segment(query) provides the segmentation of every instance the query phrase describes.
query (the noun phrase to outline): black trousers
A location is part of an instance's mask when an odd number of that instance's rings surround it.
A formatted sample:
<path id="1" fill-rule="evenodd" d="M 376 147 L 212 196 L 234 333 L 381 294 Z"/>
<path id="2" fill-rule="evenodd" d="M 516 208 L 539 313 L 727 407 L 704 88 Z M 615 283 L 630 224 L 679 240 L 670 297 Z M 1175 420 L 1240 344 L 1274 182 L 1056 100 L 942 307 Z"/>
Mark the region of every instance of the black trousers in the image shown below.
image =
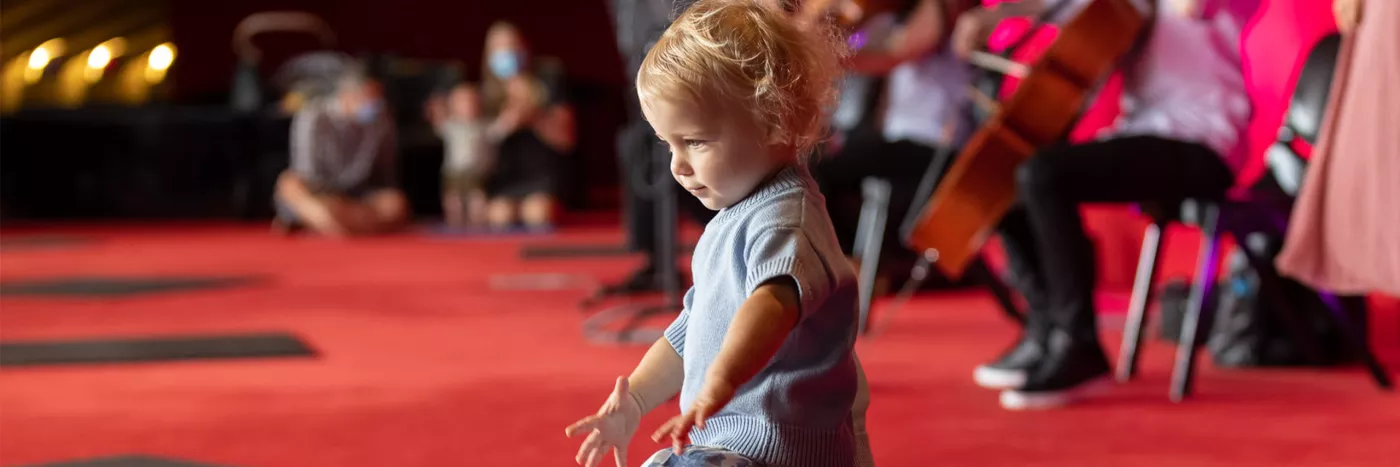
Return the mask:
<path id="1" fill-rule="evenodd" d="M 866 177 L 877 177 L 889 181 L 892 187 L 888 219 L 883 250 L 897 254 L 914 254 L 908 251 L 899 235 L 899 227 L 914 201 L 913 197 L 928 166 L 934 157 L 936 148 L 905 140 L 888 142 L 875 133 L 852 136 L 839 152 L 818 158 L 812 165 L 812 172 L 827 202 L 827 209 L 843 251 L 852 254 L 863 200 L 861 184 Z"/>
<path id="2" fill-rule="evenodd" d="M 1055 327 L 1067 331 L 1076 339 L 1097 342 L 1094 302 L 1097 263 L 1094 247 L 1083 226 L 1079 208 L 1086 203 L 1124 203 L 1154 201 L 1174 201 L 1189 197 L 1210 198 L 1222 196 L 1235 183 L 1234 174 L 1217 153 L 1204 145 L 1148 136 L 1135 136 L 1054 148 L 1036 155 L 1018 169 L 1017 178 L 1019 206 L 1010 212 L 999 228 L 1015 278 L 1014 283 L 1030 304 L 1028 329 L 1039 334 Z"/>
<path id="3" fill-rule="evenodd" d="M 656 199 L 661 196 L 657 191 L 667 189 L 680 208 L 678 214 L 687 216 L 700 225 L 706 224 L 715 214 L 669 176 L 669 151 L 659 143 L 652 128 L 645 120 L 635 119 L 627 123 L 618 136 L 618 154 L 623 202 L 624 224 L 627 234 L 628 246 L 631 251 L 647 253 L 647 262 L 652 263 L 660 260 L 654 256 L 658 236 L 666 233 L 657 231 L 656 218 Z"/>

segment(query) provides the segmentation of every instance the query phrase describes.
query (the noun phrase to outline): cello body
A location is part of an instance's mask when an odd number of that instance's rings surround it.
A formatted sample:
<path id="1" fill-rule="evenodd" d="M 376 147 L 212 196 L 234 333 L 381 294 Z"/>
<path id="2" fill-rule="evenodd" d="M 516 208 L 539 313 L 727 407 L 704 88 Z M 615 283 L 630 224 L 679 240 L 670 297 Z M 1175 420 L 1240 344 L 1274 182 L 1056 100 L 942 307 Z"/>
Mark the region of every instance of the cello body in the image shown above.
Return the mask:
<path id="1" fill-rule="evenodd" d="M 935 191 L 906 240 L 911 247 L 935 259 L 935 265 L 950 278 L 959 278 L 1016 200 L 1015 174 L 1018 167 L 1043 147 L 1061 142 L 1073 127 L 1101 82 L 1110 75 L 1136 43 L 1150 20 L 1127 0 L 1094 0 L 1062 28 L 1048 50 L 1031 65 L 1029 74 L 1020 81 L 1013 94 L 969 140 Z"/>

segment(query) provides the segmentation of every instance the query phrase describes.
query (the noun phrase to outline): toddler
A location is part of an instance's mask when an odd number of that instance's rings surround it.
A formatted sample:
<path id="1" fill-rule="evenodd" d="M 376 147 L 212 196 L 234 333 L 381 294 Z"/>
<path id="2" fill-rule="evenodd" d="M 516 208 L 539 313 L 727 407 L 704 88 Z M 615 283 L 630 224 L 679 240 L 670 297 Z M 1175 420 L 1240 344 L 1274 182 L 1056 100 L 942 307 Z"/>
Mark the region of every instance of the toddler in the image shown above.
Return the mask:
<path id="1" fill-rule="evenodd" d="M 676 181 L 717 215 L 706 226 L 692 258 L 694 285 L 684 294 L 684 310 L 646 354 L 630 376 L 617 379 L 613 392 L 598 412 L 565 429 L 568 436 L 587 435 L 575 461 L 594 466 L 612 449 L 617 466 L 625 465 L 626 451 L 643 415 L 679 393 L 682 413 L 664 424 L 651 438 L 673 445 L 649 458 L 645 466 L 746 466 L 843 467 L 868 463 L 863 434 L 864 380 L 853 352 L 857 317 L 855 277 L 838 244 L 821 195 L 807 171 L 805 159 L 820 138 L 834 94 L 842 47 L 834 34 L 800 30 L 780 9 L 752 0 L 698 0 L 675 20 L 643 60 L 636 83 L 645 118 L 672 152 L 671 171 Z"/>
<path id="2" fill-rule="evenodd" d="M 443 181 L 443 210 L 448 224 L 453 226 L 470 225 L 483 224 L 486 199 L 484 188 L 495 162 L 495 146 L 499 139 L 489 128 L 489 122 L 481 115 L 479 94 L 472 86 L 460 84 L 450 90 L 445 100 L 445 106 L 433 111 L 432 119 L 434 128 L 444 142 Z"/>

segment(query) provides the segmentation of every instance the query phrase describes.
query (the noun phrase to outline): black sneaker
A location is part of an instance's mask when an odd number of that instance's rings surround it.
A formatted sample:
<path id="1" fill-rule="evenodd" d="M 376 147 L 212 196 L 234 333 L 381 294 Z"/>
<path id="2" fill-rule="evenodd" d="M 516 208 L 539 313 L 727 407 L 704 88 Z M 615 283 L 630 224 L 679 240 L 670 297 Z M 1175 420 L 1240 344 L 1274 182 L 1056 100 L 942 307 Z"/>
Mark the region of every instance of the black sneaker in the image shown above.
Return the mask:
<path id="1" fill-rule="evenodd" d="M 1012 348 L 1008 350 L 995 361 L 977 367 L 974 371 L 974 381 L 983 388 L 998 390 L 1018 388 L 1025 384 L 1028 371 L 1039 363 L 1045 355 L 1045 348 L 1042 340 L 1032 337 L 1030 333 L 1026 333 Z"/>
<path id="2" fill-rule="evenodd" d="M 1069 333 L 1057 330 L 1051 332 L 1046 342 L 1046 353 L 1040 364 L 1029 370 L 1025 384 L 1018 388 L 1003 391 L 1000 396 L 1000 402 L 1003 408 L 1010 410 L 1046 409 L 1064 406 L 1092 395 L 1112 384 L 1110 365 L 1097 341 L 1092 339 L 1073 339 Z"/>

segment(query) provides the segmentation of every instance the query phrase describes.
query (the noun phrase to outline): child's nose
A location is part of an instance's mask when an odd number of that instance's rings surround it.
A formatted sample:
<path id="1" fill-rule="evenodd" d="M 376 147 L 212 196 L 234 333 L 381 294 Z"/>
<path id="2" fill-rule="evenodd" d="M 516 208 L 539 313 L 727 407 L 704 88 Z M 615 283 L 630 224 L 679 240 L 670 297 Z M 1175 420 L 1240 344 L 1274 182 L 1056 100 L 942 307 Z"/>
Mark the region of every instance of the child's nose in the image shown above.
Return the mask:
<path id="1" fill-rule="evenodd" d="M 671 159 L 671 170 L 674 175 L 692 175 L 693 171 L 686 158 L 679 152 L 673 152 Z"/>

